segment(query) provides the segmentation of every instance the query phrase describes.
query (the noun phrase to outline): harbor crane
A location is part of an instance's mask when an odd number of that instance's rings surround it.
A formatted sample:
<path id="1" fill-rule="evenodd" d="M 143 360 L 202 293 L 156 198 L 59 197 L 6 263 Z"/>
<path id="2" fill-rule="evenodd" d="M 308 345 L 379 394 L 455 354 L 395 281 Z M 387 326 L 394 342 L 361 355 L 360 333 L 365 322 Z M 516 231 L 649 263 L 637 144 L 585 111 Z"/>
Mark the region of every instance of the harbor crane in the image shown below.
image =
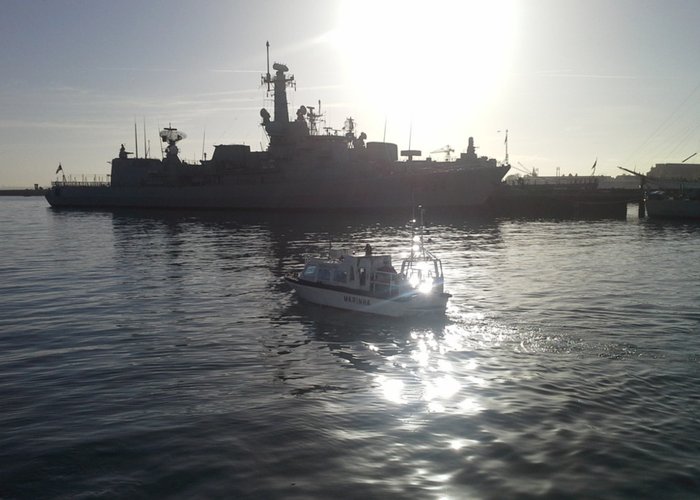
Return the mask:
<path id="1" fill-rule="evenodd" d="M 531 170 L 523 165 L 522 163 L 518 161 L 517 163 L 522 168 L 515 168 L 525 174 L 533 177 L 537 177 L 539 172 L 537 168 L 533 167 Z"/>
<path id="2" fill-rule="evenodd" d="M 432 151 L 431 150 L 431 154 L 440 153 L 444 153 L 445 155 L 445 161 L 451 161 L 451 155 L 454 151 L 454 149 L 449 145 L 447 145 L 439 149 Z"/>

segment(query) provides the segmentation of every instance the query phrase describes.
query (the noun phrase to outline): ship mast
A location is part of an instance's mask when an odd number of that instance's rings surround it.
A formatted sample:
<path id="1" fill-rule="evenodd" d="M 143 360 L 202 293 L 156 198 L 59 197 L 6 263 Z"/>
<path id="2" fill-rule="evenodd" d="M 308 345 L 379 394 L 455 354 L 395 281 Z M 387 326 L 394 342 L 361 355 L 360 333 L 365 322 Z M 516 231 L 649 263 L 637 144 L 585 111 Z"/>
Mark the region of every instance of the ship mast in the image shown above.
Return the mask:
<path id="1" fill-rule="evenodd" d="M 269 71 L 269 42 L 266 43 L 267 53 L 267 61 L 268 67 L 266 75 L 263 78 L 263 83 L 267 84 L 268 92 L 270 91 L 270 85 L 273 84 L 274 106 L 274 114 L 273 123 L 289 123 L 289 115 L 286 91 L 286 87 L 295 85 L 293 75 L 286 76 L 285 73 L 289 71 L 286 65 L 279 63 L 274 63 L 272 67 L 276 72 L 273 78 Z"/>
<path id="2" fill-rule="evenodd" d="M 267 65 L 267 72 L 265 77 L 263 81 L 267 83 L 267 91 L 269 94 L 270 90 L 270 86 L 271 78 L 270 72 L 269 53 L 269 48 L 270 46 L 269 41 L 266 41 L 266 45 Z"/>
<path id="3" fill-rule="evenodd" d="M 322 101 L 318 100 L 318 113 L 315 112 L 316 107 L 312 106 L 307 106 L 308 111 L 309 131 L 309 135 L 318 135 L 318 122 L 321 117 L 322 119 L 321 108 L 321 102 Z"/>

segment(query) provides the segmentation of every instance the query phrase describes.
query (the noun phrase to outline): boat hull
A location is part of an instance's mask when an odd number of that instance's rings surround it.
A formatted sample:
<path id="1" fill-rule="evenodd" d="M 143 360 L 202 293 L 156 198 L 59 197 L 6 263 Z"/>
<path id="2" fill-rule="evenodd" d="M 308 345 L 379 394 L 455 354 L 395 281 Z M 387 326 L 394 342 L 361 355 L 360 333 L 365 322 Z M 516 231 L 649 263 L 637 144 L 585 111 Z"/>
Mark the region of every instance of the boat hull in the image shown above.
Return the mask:
<path id="1" fill-rule="evenodd" d="M 378 209 L 387 208 L 408 209 L 418 204 L 433 207 L 474 207 L 483 205 L 496 187 L 507 170 L 497 166 L 471 169 L 456 169 L 451 172 L 401 172 L 390 175 L 362 176 L 293 176 L 275 177 L 253 176 L 226 181 L 219 184 L 151 186 L 95 186 L 58 183 L 46 192 L 46 199 L 52 207 L 101 208 L 121 208 L 236 209 L 306 209 L 317 210 L 340 209 Z"/>
<path id="2" fill-rule="evenodd" d="M 370 314 L 392 317 L 403 317 L 430 314 L 444 314 L 450 294 L 444 293 L 435 293 L 429 294 L 413 293 L 409 296 L 386 298 L 382 298 L 355 293 L 349 290 L 338 290 L 306 284 L 295 278 L 285 278 L 287 283 L 296 291 L 300 298 L 319 305 Z"/>
<path id="3" fill-rule="evenodd" d="M 645 202 L 648 217 L 665 218 L 691 219 L 700 220 L 700 201 L 694 200 L 653 199 L 650 199 Z"/>

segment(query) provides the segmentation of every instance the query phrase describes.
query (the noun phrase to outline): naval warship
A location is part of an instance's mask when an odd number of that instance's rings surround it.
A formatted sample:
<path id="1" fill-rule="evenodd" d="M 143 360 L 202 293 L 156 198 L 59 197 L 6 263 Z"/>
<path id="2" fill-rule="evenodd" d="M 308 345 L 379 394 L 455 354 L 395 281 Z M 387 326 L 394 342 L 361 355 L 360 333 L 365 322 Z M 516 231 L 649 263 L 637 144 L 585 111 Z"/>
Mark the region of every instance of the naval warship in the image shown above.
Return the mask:
<path id="1" fill-rule="evenodd" d="M 83 208 L 263 209 L 339 210 L 366 209 L 408 209 L 420 205 L 436 208 L 465 208 L 483 205 L 511 167 L 492 158 L 476 156 L 473 138 L 469 138 L 467 151 L 453 161 L 413 160 L 422 153 L 415 150 L 401 151 L 408 160 L 400 160 L 396 144 L 385 142 L 369 142 L 365 133 L 356 134 L 354 119 L 348 118 L 342 131 L 319 133 L 320 108 L 301 105 L 294 120 L 290 120 L 286 89 L 294 85 L 294 78 L 285 64 L 273 63 L 274 75 L 269 72 L 269 43 L 267 73 L 260 77 L 274 101 L 274 116 L 264 108 L 260 111 L 261 124 L 270 140 L 266 150 L 252 151 L 250 146 L 241 144 L 216 145 L 211 158 L 189 164 L 179 158 L 177 144 L 186 135 L 172 126 L 160 131 L 160 137 L 167 145 L 162 159 L 130 157 L 123 145 L 117 158 L 112 160 L 109 182 L 78 182 L 64 179 L 52 183 L 45 196 L 51 206 Z"/>

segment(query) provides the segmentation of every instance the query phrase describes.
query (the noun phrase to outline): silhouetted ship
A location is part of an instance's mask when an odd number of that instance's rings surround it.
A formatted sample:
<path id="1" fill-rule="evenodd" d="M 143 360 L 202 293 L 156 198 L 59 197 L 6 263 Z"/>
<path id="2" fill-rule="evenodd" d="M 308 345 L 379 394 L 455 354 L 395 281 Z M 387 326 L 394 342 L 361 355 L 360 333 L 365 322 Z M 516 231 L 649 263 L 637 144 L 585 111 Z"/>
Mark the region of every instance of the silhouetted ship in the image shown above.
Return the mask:
<path id="1" fill-rule="evenodd" d="M 274 76 L 270 75 L 268 51 L 268 73 L 261 78 L 274 96 L 274 118 L 263 108 L 260 113 L 262 124 L 270 140 L 266 151 L 251 151 L 249 145 L 216 145 L 212 157 L 197 164 L 189 164 L 179 159 L 177 143 L 186 136 L 170 126 L 159 133 L 166 146 L 164 159 L 130 158 L 122 145 L 119 157 L 112 160 L 110 183 L 58 181 L 46 192 L 46 198 L 53 207 L 123 207 L 201 209 L 366 209 L 410 208 L 420 204 L 431 207 L 473 207 L 483 205 L 510 168 L 486 157 L 477 157 L 472 137 L 467 151 L 454 161 L 413 160 L 412 156 L 421 156 L 419 151 L 403 151 L 409 161 L 399 161 L 396 144 L 384 142 L 365 142 L 366 134 L 355 135 L 355 122 L 348 117 L 342 133 L 318 133 L 319 108 L 300 106 L 295 121 L 290 121 L 286 90 L 295 79 L 284 64 L 273 64 Z"/>

